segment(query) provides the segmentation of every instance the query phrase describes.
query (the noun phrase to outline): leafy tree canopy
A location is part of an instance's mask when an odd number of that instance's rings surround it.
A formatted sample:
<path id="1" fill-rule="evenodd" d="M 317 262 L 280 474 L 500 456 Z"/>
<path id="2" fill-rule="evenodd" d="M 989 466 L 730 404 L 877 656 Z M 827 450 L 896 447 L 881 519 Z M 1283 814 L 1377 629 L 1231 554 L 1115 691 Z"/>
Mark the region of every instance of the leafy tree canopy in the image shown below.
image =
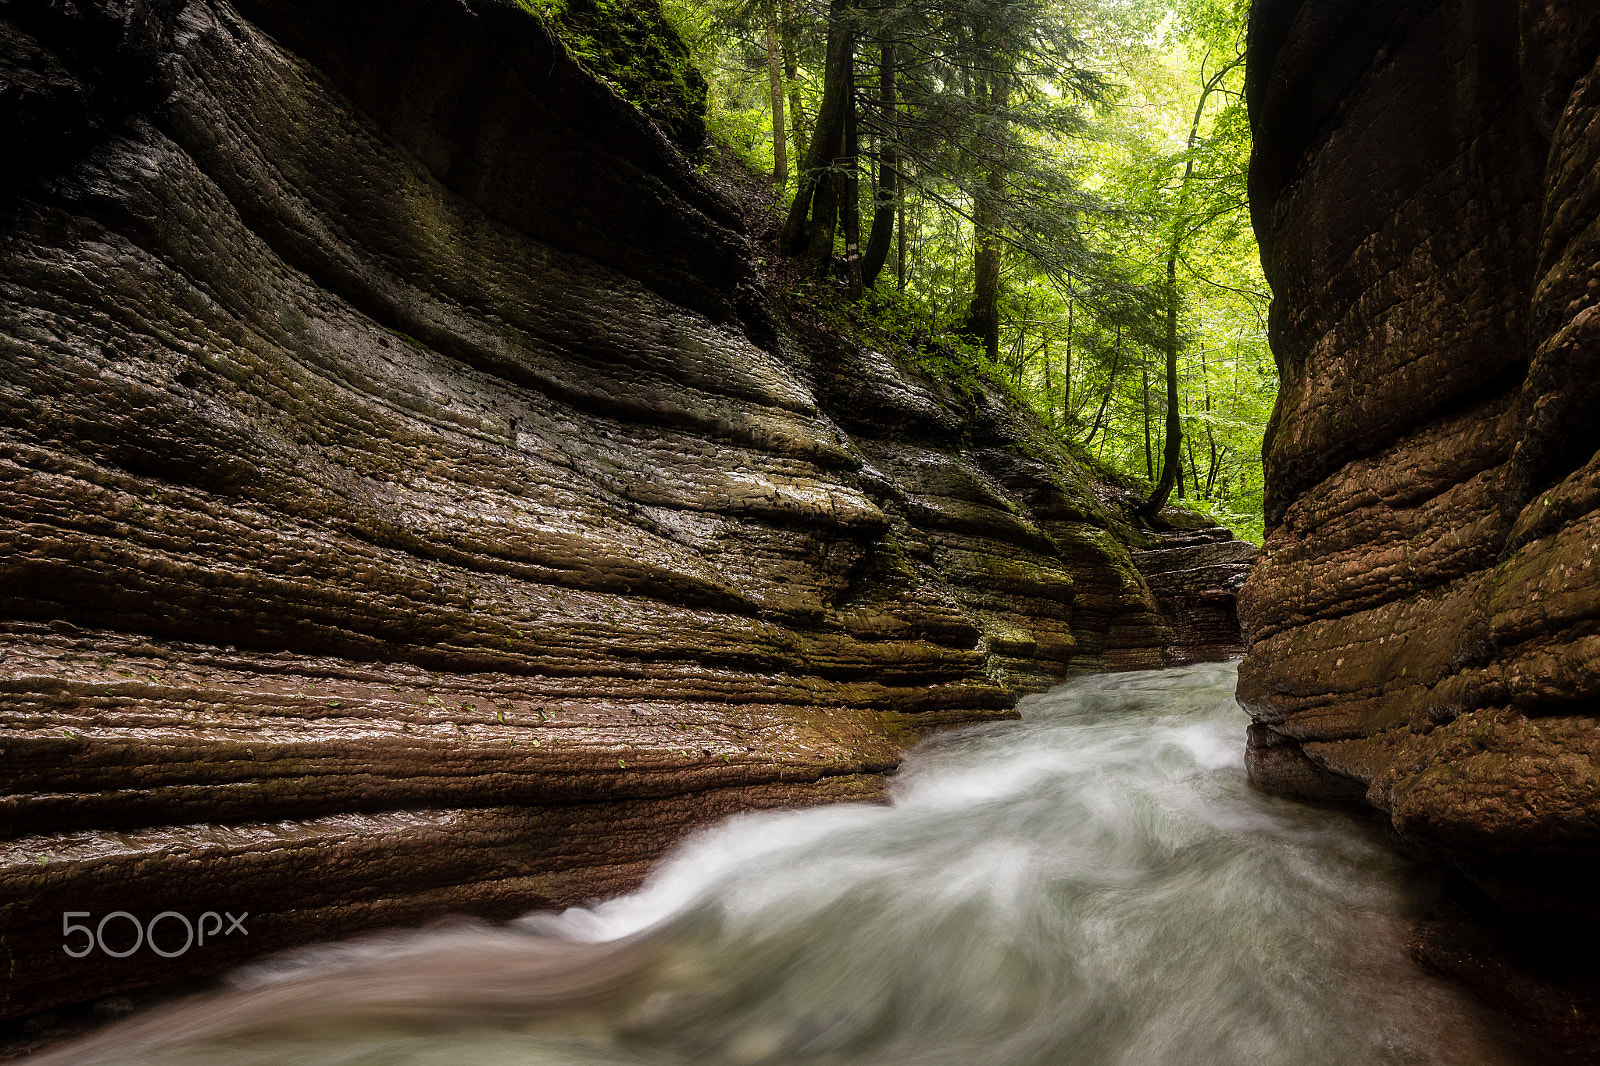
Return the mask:
<path id="1" fill-rule="evenodd" d="M 1152 512 L 1167 499 L 1209 512 L 1247 538 L 1261 538 L 1261 437 L 1275 400 L 1276 373 L 1265 342 L 1267 295 L 1244 196 L 1250 137 L 1242 97 L 1245 0 L 665 0 L 664 8 L 708 78 L 710 133 L 759 173 L 772 174 L 786 211 L 781 244 L 832 299 L 852 302 L 908 337 L 1006 385 L 1084 458 L 1149 495 Z"/>

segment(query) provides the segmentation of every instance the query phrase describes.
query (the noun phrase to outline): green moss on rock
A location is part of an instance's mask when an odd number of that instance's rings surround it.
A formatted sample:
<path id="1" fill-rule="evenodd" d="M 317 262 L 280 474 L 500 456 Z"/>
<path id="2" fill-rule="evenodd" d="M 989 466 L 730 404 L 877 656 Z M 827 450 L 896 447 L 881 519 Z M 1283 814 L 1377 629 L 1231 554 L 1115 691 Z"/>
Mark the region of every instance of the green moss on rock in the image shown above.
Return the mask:
<path id="1" fill-rule="evenodd" d="M 522 7 L 549 21 L 572 55 L 646 114 L 686 155 L 697 156 L 705 146 L 708 83 L 692 61 L 688 47 L 664 15 L 656 0 L 517 0 Z"/>

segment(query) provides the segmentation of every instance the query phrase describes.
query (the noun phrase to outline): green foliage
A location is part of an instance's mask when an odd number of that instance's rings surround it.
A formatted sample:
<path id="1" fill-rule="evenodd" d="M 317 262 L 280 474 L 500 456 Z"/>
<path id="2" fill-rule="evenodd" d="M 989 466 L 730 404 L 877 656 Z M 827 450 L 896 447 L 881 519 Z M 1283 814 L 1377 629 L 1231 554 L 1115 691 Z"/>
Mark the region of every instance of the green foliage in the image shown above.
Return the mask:
<path id="1" fill-rule="evenodd" d="M 664 16 L 685 43 L 694 64 L 706 82 L 706 116 L 707 136 L 730 151 L 747 167 L 757 173 L 770 173 L 774 167 L 773 118 L 765 83 L 765 54 L 760 40 L 762 33 L 760 0 L 660 0 Z M 803 91 L 808 101 L 813 97 L 809 87 Z"/>
<path id="2" fill-rule="evenodd" d="M 891 254 L 877 287 L 852 308 L 825 282 L 814 295 L 841 329 L 911 354 L 926 370 L 959 390 L 997 382 L 1059 433 L 1069 449 L 1122 483 L 1147 490 L 1159 473 L 1166 416 L 1167 309 L 1176 300 L 1181 481 L 1175 502 L 1209 513 L 1249 540 L 1261 538 L 1261 437 L 1276 398 L 1276 371 L 1264 337 L 1268 297 L 1245 206 L 1250 137 L 1242 97 L 1241 51 L 1248 0 L 886 0 L 853 5 L 861 147 L 861 201 L 870 212 L 876 176 L 868 162 L 885 143 L 893 146 L 903 183 L 898 246 Z M 815 118 L 820 96 L 828 4 L 814 0 L 663 0 L 710 80 L 710 131 L 758 172 L 772 169 L 772 110 L 767 81 L 767 13 L 778 13 L 786 57 L 798 60 L 783 86 L 805 122 Z M 975 219 L 999 197 L 1001 341 L 995 361 L 961 339 L 974 295 Z M 875 111 L 877 42 L 887 35 L 900 41 L 897 108 L 890 117 Z"/>
<path id="3" fill-rule="evenodd" d="M 740 78 L 717 77 L 713 75 L 710 82 L 708 126 L 714 139 L 734 152 L 741 162 L 754 173 L 770 172 L 774 166 L 771 119 L 763 88 L 757 81 Z"/>
<path id="4" fill-rule="evenodd" d="M 523 8 L 547 21 L 572 55 L 652 119 L 686 154 L 697 155 L 705 144 L 708 87 L 685 42 L 654 0 L 517 0 Z"/>
<path id="5" fill-rule="evenodd" d="M 1176 0 L 1146 5 L 1162 16 L 1156 33 L 1118 46 L 1125 74 L 1123 92 L 1105 118 L 1105 135 L 1089 148 L 1106 194 L 1124 205 L 1130 225 L 1109 222 L 1106 240 L 1124 262 L 1127 276 L 1151 281 L 1177 240 L 1177 279 L 1181 329 L 1179 362 L 1184 451 L 1184 503 L 1212 514 L 1251 540 L 1262 537 L 1260 439 L 1276 398 L 1276 371 L 1264 337 L 1268 295 L 1248 217 L 1245 185 L 1251 141 L 1243 102 L 1241 53 L 1247 4 L 1239 0 Z M 1113 406 L 1124 412 L 1096 444 L 1124 468 L 1144 467 L 1143 419 L 1126 417 L 1130 409 L 1142 415 L 1142 387 L 1114 397 Z M 1202 87 L 1224 71 L 1205 107 L 1194 124 Z"/>
<path id="6" fill-rule="evenodd" d="M 848 300 L 839 289 L 829 284 L 803 280 L 788 295 L 817 318 L 824 329 L 855 344 L 892 354 L 958 394 L 972 399 L 996 389 L 1020 405 L 1026 400 L 1012 388 L 1004 368 L 987 361 L 980 347 L 955 335 L 930 334 L 919 303 L 893 288 L 867 292 L 861 300 Z"/>

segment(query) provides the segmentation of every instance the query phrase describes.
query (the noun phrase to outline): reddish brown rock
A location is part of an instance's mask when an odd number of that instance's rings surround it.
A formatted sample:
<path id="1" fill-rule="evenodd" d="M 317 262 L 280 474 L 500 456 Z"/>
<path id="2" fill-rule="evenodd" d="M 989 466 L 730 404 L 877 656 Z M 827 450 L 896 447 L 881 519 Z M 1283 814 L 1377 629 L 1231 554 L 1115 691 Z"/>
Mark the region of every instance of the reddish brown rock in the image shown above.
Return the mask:
<path id="1" fill-rule="evenodd" d="M 1031 420 L 993 391 L 962 392 L 772 310 L 737 212 L 632 105 L 577 66 L 539 21 L 511 3 L 408 0 L 68 3 L 9 5 L 0 16 L 0 156 L 16 162 L 0 191 L 0 881 L 1 1016 L 221 968 L 245 955 L 458 910 L 497 917 L 623 891 L 688 828 L 737 809 L 874 797 L 905 748 L 931 726 L 1007 716 L 1018 696 L 1077 670 L 1156 665 L 1204 640 L 1168 619 L 1129 551 L 1157 544 Z M 119 911 L 147 921 L 159 912 L 250 911 L 249 934 L 172 957 L 64 954 L 62 913 Z"/>
<path id="2" fill-rule="evenodd" d="M 1566 0 L 1514 4 L 1261 0 L 1253 14 L 1249 90 L 1256 137 L 1252 201 L 1275 301 L 1270 330 L 1283 385 L 1266 446 L 1269 537 L 1238 604 L 1251 641 L 1238 692 L 1256 720 L 1249 743 L 1252 778 L 1269 791 L 1325 798 L 1356 795 L 1386 814 L 1405 844 L 1454 865 L 1508 910 L 1589 924 L 1600 918 L 1592 881 L 1600 862 L 1600 436 L 1594 416 L 1600 378 L 1600 18 L 1592 4 Z"/>

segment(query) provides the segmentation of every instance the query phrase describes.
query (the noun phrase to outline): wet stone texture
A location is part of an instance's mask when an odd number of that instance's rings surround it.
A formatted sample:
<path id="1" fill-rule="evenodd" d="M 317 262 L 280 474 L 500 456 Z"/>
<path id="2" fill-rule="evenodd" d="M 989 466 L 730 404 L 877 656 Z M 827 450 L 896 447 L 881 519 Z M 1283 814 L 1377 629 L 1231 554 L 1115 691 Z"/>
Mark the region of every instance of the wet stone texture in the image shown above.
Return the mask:
<path id="1" fill-rule="evenodd" d="M 1233 539 L 1228 531 L 1215 526 L 1199 516 L 1168 508 L 1163 516 L 1171 528 L 1160 533 L 1152 547 L 1134 552 L 1135 561 L 1175 635 L 1168 656 L 1183 662 L 1220 661 L 1243 653 L 1236 598 L 1259 554 L 1253 545 Z"/>
<path id="2" fill-rule="evenodd" d="M 1258 0 L 1252 18 L 1248 89 L 1256 138 L 1251 201 L 1275 298 L 1270 331 L 1283 385 L 1266 446 L 1269 536 L 1238 604 L 1251 641 L 1238 692 L 1255 719 L 1248 758 L 1257 784 L 1285 794 L 1361 800 L 1386 814 L 1405 844 L 1456 866 L 1506 912 L 1572 932 L 1600 916 L 1600 421 L 1600 9 L 1585 0 L 1484 3 L 1473 0 Z M 1450 936 L 1422 938 L 1420 952 L 1445 970 L 1468 971 L 1457 922 Z"/>
<path id="3" fill-rule="evenodd" d="M 767 297 L 737 213 L 632 106 L 584 72 L 529 14 L 496 0 L 49 1 L 0 14 L 0 576 L 0 1017 L 211 971 L 268 950 L 457 911 L 498 918 L 630 889 L 665 846 L 697 824 L 742 809 L 877 797 L 904 749 L 931 726 L 1008 716 L 1018 696 L 1072 673 L 1222 655 L 1239 637 L 1216 623 L 1244 555 L 1217 530 L 1138 531 L 1116 491 L 1094 482 L 998 393 L 955 394 L 894 361 L 792 321 Z M 145 947 L 123 958 L 63 953 L 62 912 L 128 912 L 142 922 L 165 912 L 249 911 L 248 932 L 165 958 Z"/>

